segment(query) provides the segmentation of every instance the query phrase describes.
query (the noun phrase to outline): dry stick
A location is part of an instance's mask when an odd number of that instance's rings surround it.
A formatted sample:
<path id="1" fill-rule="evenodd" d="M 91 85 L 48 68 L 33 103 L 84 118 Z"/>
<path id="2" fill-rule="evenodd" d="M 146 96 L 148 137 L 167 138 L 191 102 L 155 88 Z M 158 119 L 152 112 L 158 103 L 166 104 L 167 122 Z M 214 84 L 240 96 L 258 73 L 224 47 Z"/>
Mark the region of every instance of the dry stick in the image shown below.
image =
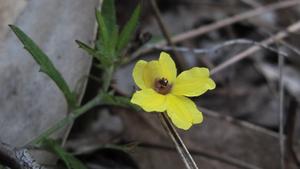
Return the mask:
<path id="1" fill-rule="evenodd" d="M 174 42 L 171 40 L 171 36 L 169 32 L 162 19 L 161 14 L 155 0 L 150 0 L 150 3 L 152 8 L 154 12 L 154 15 L 161 30 L 165 39 L 167 40 L 167 44 L 174 48 L 175 46 Z M 184 68 L 186 64 L 184 58 L 179 56 L 181 55 L 176 51 L 174 51 L 175 57 L 175 61 L 177 61 L 177 63 L 181 63 L 180 65 L 184 64 L 183 65 Z"/>
<path id="2" fill-rule="evenodd" d="M 253 46 L 249 48 L 238 54 L 234 56 L 230 59 L 224 62 L 210 71 L 212 75 L 226 68 L 243 59 L 249 56 L 262 49 L 262 47 L 258 46 Z M 269 45 L 275 42 L 283 39 L 287 37 L 288 37 L 289 33 L 292 33 L 300 30 L 300 21 L 297 21 L 297 22 L 287 27 L 287 29 L 279 32 L 276 34 L 266 39 L 259 43 L 265 46 Z"/>
<path id="3" fill-rule="evenodd" d="M 289 49 L 295 53 L 300 56 L 300 50 L 298 48 L 291 44 L 283 40 L 282 40 L 279 42 Z"/>
<path id="4" fill-rule="evenodd" d="M 278 64 L 279 70 L 279 133 L 280 153 L 280 157 L 281 169 L 285 169 L 285 148 L 284 131 L 284 84 L 283 79 L 284 61 L 284 56 L 283 56 L 279 54 L 278 56 L 279 58 Z"/>
<path id="5" fill-rule="evenodd" d="M 259 42 L 247 39 L 232 39 L 234 40 L 229 40 L 209 48 L 193 48 L 181 47 L 177 47 L 173 48 L 168 46 L 161 47 L 159 46 L 154 48 L 156 49 L 168 51 L 171 50 L 175 50 L 179 52 L 191 52 L 197 54 L 211 54 L 216 52 L 226 47 L 234 45 L 242 44 L 253 45 L 257 45 L 268 50 L 282 55 L 286 57 L 288 57 L 288 54 L 277 50 L 277 49 L 274 48 L 266 45 L 264 45 Z"/>
<path id="6" fill-rule="evenodd" d="M 288 166 L 290 163 L 290 159 L 293 159 L 295 162 L 298 168 L 300 168 L 300 164 L 296 155 L 293 149 L 294 141 L 294 134 L 296 121 L 297 117 L 297 113 L 298 103 L 296 98 L 292 97 L 291 98 L 288 110 L 287 109 L 288 114 L 286 122 L 287 126 L 286 127 L 287 131 L 286 144 L 286 152 L 287 157 L 286 160 L 286 164 L 287 168 L 291 168 Z"/>
<path id="7" fill-rule="evenodd" d="M 300 0 L 292 0 L 290 1 L 283 1 L 269 5 L 261 7 L 239 14 L 233 16 L 213 23 L 205 26 L 202 26 L 193 30 L 188 31 L 177 35 L 171 38 L 171 39 L 173 43 L 177 43 L 186 40 L 202 35 L 214 30 L 230 25 L 234 23 L 254 17 L 262 14 L 281 9 L 295 6 L 300 4 Z M 139 50 L 135 53 L 132 55 L 134 56 L 146 53 L 154 49 L 152 48 L 146 48 Z M 161 41 L 157 43 L 153 46 L 164 46 L 166 45 L 166 41 Z"/>
<path id="8" fill-rule="evenodd" d="M 279 41 L 281 45 L 282 43 L 283 45 L 291 50 L 300 56 L 300 50 L 296 47 L 288 42 L 283 40 Z M 255 0 L 241 0 L 241 1 L 250 6 L 254 8 L 257 8 L 262 6 L 262 4 L 261 4 Z M 260 27 L 262 25 L 256 24 L 254 21 L 253 25 L 254 24 Z M 265 27 L 268 29 L 271 27 Z"/>
<path id="9" fill-rule="evenodd" d="M 251 6 L 251 7 L 255 7 L 255 8 L 263 6 L 261 4 L 255 0 L 241 0 L 242 2 Z"/>
<path id="10" fill-rule="evenodd" d="M 169 119 L 166 115 L 165 113 L 160 113 L 159 116 L 163 126 L 171 138 L 174 143 L 175 143 L 177 151 L 178 151 L 183 160 L 185 164 L 188 169 L 198 169 L 198 168 L 190 153 L 183 142 L 176 130 L 172 123 L 171 123 Z"/>
<path id="11" fill-rule="evenodd" d="M 172 38 L 172 41 L 175 43 L 189 39 L 193 38 L 200 35 L 204 34 L 213 30 L 218 29 L 225 26 L 230 25 L 239 21 L 247 19 L 268 12 L 284 8 L 293 6 L 299 4 L 300 4 L 300 0 L 297 0 L 293 1 L 284 1 L 277 3 L 276 3 L 262 7 L 257 8 L 253 10 L 240 14 L 235 15 L 232 17 L 227 18 L 206 26 L 200 27 L 196 29 L 177 35 Z M 165 46 L 166 42 L 162 42 L 160 44 Z"/>

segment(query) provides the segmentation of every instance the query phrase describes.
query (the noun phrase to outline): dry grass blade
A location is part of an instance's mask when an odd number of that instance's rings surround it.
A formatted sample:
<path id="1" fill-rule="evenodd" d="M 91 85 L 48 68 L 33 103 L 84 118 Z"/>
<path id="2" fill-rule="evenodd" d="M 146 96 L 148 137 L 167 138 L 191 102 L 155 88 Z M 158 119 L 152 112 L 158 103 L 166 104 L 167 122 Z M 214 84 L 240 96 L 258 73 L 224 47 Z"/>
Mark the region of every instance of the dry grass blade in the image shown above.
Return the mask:
<path id="1" fill-rule="evenodd" d="M 176 147 L 177 150 L 184 162 L 187 169 L 198 169 L 198 168 L 195 162 L 190 153 L 183 142 L 173 125 L 168 118 L 165 113 L 160 113 L 159 115 L 161 122 L 163 126 L 174 143 L 175 143 Z"/>
<path id="2" fill-rule="evenodd" d="M 262 49 L 262 47 L 258 46 L 253 46 L 249 48 L 238 54 L 234 56 L 230 59 L 226 61 L 218 66 L 211 70 L 211 74 L 214 74 L 226 68 L 243 59 L 249 56 Z M 276 34 L 266 39 L 259 43 L 265 46 L 269 45 L 275 42 L 283 39 L 287 37 L 288 37 L 289 33 L 292 33 L 297 31 L 300 30 L 300 21 L 297 22 L 287 27 L 287 29 L 279 32 Z"/>

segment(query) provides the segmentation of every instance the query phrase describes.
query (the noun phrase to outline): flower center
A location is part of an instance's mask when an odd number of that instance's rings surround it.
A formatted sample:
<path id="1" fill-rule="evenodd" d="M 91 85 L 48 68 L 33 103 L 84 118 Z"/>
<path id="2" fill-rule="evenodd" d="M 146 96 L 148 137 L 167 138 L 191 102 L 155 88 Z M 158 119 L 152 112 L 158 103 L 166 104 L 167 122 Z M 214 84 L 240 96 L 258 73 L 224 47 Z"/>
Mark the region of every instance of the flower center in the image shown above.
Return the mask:
<path id="1" fill-rule="evenodd" d="M 171 90 L 172 86 L 173 85 L 169 84 L 168 80 L 166 78 L 163 78 L 155 80 L 155 82 L 154 87 L 157 92 L 164 95 L 168 94 Z"/>

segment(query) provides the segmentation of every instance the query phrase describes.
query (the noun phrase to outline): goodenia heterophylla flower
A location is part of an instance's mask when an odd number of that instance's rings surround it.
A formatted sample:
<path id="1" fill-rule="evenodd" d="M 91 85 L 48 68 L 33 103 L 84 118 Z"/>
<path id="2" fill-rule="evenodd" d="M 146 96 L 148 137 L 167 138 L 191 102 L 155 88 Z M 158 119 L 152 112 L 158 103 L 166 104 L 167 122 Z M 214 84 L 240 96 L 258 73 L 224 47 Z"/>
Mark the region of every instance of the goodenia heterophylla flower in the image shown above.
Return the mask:
<path id="1" fill-rule="evenodd" d="M 194 102 L 189 97 L 193 97 L 198 96 L 204 93 L 208 90 L 211 90 L 215 88 L 215 83 L 209 76 L 209 70 L 206 68 L 195 67 L 186 71 L 184 71 L 177 76 L 177 71 L 176 66 L 170 55 L 164 52 L 161 52 L 159 60 L 155 60 L 148 62 L 141 60 L 137 62 L 133 70 L 133 78 L 136 84 L 141 90 L 135 92 L 132 97 L 131 102 L 138 105 L 148 112 L 166 112 L 176 127 L 186 130 L 189 129 L 194 124 L 200 124 L 203 120 L 202 113 L 198 110 Z"/>

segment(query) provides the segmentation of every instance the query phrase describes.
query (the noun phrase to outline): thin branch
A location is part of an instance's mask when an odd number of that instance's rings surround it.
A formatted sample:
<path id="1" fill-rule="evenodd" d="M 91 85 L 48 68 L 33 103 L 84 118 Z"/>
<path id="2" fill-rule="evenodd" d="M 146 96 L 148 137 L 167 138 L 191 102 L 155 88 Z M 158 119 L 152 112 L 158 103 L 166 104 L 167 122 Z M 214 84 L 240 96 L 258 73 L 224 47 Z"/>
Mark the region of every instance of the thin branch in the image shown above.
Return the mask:
<path id="1" fill-rule="evenodd" d="M 41 134 L 36 138 L 26 145 L 38 144 L 45 138 L 49 137 L 51 135 L 56 132 L 60 129 L 64 127 L 68 124 L 71 124 L 75 119 L 83 114 L 94 107 L 99 105 L 102 104 L 104 96 L 102 94 L 98 94 L 97 96 L 81 107 L 68 114 L 66 117 L 60 120 L 55 124 L 51 127 L 49 128 Z"/>
<path id="2" fill-rule="evenodd" d="M 179 47 L 175 47 L 175 48 L 167 46 L 161 47 L 162 46 L 157 46 L 153 47 L 156 49 L 169 51 L 174 50 L 175 50 L 179 52 L 191 52 L 197 54 L 208 54 L 210 55 L 217 52 L 222 49 L 229 46 L 241 44 L 254 45 L 256 45 L 281 55 L 287 57 L 288 55 L 288 54 L 277 50 L 277 49 L 274 48 L 260 43 L 252 40 L 244 39 L 234 39 L 232 40 L 226 41 L 220 44 L 214 46 L 210 48 L 195 48 Z"/>
<path id="3" fill-rule="evenodd" d="M 262 6 L 260 3 L 255 0 L 241 0 L 242 2 L 252 7 L 253 7 L 257 8 Z"/>
<path id="4" fill-rule="evenodd" d="M 154 15 L 156 19 L 160 29 L 163 34 L 163 35 L 166 40 L 168 45 L 169 45 L 173 48 L 175 48 L 175 44 L 171 38 L 171 36 L 167 28 L 162 19 L 160 11 L 155 0 L 150 0 L 150 3 L 152 8 L 154 12 Z M 184 66 L 186 65 L 185 62 L 184 58 L 180 57 L 180 54 L 176 51 L 174 51 L 175 57 L 176 58 L 174 58 L 177 63 L 182 63 L 178 65 L 182 65 Z"/>
<path id="5" fill-rule="evenodd" d="M 174 143 L 178 152 L 182 158 L 184 162 L 187 169 L 198 169 L 198 168 L 195 162 L 190 153 L 183 142 L 173 125 L 168 118 L 165 113 L 159 113 L 159 115 L 161 122 L 163 126 Z"/>
<path id="6" fill-rule="evenodd" d="M 256 8 L 252 10 L 242 13 L 214 22 L 214 23 L 203 26 L 197 28 L 177 35 L 171 38 L 172 42 L 176 43 L 193 38 L 194 38 L 207 33 L 235 23 L 238 22 L 266 13 L 277 10 L 296 6 L 300 4 L 300 0 L 293 0 L 289 1 L 282 1 L 265 6 Z M 147 53 L 153 50 L 153 48 L 142 48 L 134 53 L 133 56 L 141 55 L 142 54 Z M 164 40 L 155 44 L 154 46 L 164 46 L 167 44 Z"/>
<path id="7" fill-rule="evenodd" d="M 279 137 L 280 151 L 280 157 L 281 169 L 285 169 L 285 148 L 284 131 L 284 84 L 283 80 L 284 62 L 284 58 L 282 55 L 278 55 L 279 59 L 278 65 L 279 69 L 279 133 L 280 139 Z"/>
<path id="8" fill-rule="evenodd" d="M 294 134 L 296 121 L 297 117 L 297 113 L 298 103 L 296 99 L 297 98 L 291 97 L 290 104 L 289 102 L 288 114 L 286 122 L 287 126 L 286 127 L 287 134 L 286 143 L 286 152 L 287 158 L 286 165 L 288 169 L 290 167 L 288 166 L 292 160 L 295 162 L 299 169 L 300 167 L 300 163 L 298 160 L 297 156 L 294 151 L 293 147 L 294 143 Z"/>
<path id="9" fill-rule="evenodd" d="M 283 1 L 269 5 L 262 7 L 257 8 L 253 10 L 239 14 L 233 16 L 216 22 L 205 26 L 200 27 L 182 34 L 177 35 L 172 38 L 172 41 L 175 43 L 190 39 L 204 34 L 228 25 L 247 19 L 272 11 L 297 5 L 299 5 L 300 1 L 298 0 L 292 1 L 294 0 L 290 1 Z M 161 42 L 160 45 L 164 45 L 167 43 L 165 42 Z"/>
<path id="10" fill-rule="evenodd" d="M 295 53 L 299 56 L 300 56 L 300 50 L 298 48 L 291 44 L 283 40 L 279 41 L 279 42 L 289 49 Z"/>
<path id="11" fill-rule="evenodd" d="M 214 74 L 226 68 L 243 59 L 249 56 L 262 49 L 262 47 L 256 45 L 256 46 L 249 47 L 249 48 L 238 54 L 234 56 L 228 60 L 224 62 L 218 66 L 211 70 L 211 74 Z M 300 20 L 295 23 L 287 27 L 287 29 L 279 32 L 276 34 L 266 39 L 259 43 L 265 46 L 267 46 L 275 42 L 283 39 L 289 36 L 289 33 L 295 32 L 300 30 Z"/>

